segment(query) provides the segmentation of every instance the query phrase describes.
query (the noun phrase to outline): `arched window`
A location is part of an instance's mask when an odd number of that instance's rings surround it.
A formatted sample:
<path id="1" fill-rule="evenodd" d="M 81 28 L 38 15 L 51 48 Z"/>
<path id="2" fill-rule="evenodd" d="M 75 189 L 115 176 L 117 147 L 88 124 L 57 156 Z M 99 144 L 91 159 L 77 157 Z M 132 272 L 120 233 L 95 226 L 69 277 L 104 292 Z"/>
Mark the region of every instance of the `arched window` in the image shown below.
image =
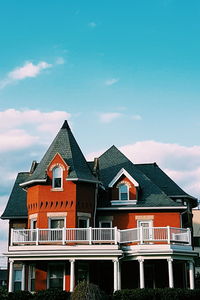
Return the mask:
<path id="1" fill-rule="evenodd" d="M 129 189 L 128 185 L 124 184 L 120 184 L 119 189 L 119 200 L 129 200 Z"/>
<path id="2" fill-rule="evenodd" d="M 53 169 L 52 176 L 53 174 L 52 181 L 52 187 L 55 188 L 62 188 L 62 175 L 63 171 L 61 167 L 56 167 Z"/>

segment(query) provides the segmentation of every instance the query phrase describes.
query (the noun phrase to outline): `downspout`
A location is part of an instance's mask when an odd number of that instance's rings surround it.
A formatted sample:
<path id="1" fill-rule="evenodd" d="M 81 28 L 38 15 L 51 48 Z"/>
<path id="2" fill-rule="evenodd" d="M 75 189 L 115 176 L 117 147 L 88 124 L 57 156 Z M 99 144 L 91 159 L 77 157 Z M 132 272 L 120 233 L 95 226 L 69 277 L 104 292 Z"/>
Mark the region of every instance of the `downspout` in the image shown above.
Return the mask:
<path id="1" fill-rule="evenodd" d="M 94 208 L 93 224 L 94 227 L 96 227 L 96 216 L 97 206 L 98 192 L 98 183 L 96 183 L 95 191 L 95 195 Z"/>

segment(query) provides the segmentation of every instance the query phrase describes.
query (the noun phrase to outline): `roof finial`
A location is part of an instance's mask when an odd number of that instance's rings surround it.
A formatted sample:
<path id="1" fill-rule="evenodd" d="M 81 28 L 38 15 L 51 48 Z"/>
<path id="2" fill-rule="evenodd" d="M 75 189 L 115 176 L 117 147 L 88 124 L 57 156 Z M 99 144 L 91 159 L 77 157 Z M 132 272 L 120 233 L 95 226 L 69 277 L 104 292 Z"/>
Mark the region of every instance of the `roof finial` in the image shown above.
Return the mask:
<path id="1" fill-rule="evenodd" d="M 61 129 L 65 129 L 70 130 L 70 128 L 68 124 L 67 120 L 65 120 L 61 128 Z"/>

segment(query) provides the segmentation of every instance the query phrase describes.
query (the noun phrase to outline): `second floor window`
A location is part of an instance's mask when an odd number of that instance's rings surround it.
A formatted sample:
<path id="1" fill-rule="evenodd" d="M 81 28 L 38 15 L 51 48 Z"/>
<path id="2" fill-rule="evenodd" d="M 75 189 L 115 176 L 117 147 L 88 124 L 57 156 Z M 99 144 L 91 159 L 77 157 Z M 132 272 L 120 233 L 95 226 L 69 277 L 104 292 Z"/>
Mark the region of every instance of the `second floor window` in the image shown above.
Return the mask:
<path id="1" fill-rule="evenodd" d="M 121 184 L 119 187 L 119 200 L 129 200 L 129 189 L 128 185 L 125 184 Z"/>
<path id="2" fill-rule="evenodd" d="M 57 188 L 62 188 L 62 173 L 63 171 L 61 167 L 56 167 L 53 169 L 53 173 L 52 176 L 53 174 L 52 183 L 52 187 L 56 189 Z"/>

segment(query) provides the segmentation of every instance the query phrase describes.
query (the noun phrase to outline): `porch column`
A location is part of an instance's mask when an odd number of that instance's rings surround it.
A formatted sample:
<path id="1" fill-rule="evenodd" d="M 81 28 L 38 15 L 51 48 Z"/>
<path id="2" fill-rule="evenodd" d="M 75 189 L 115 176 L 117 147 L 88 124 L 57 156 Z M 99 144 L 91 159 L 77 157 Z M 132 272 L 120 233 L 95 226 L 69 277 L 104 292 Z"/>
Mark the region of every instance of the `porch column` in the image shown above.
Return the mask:
<path id="1" fill-rule="evenodd" d="M 194 266 L 193 261 L 189 261 L 189 277 L 190 289 L 194 289 Z"/>
<path id="2" fill-rule="evenodd" d="M 139 270 L 140 282 L 140 286 L 141 290 L 143 288 L 145 288 L 144 272 L 144 259 L 140 259 L 138 260 L 139 264 Z"/>
<path id="3" fill-rule="evenodd" d="M 75 259 L 71 259 L 73 260 L 70 260 L 70 292 L 73 292 L 75 284 Z"/>
<path id="4" fill-rule="evenodd" d="M 12 292 L 13 290 L 13 266 L 14 262 L 15 261 L 11 260 L 9 262 L 9 281 L 8 292 Z"/>
<path id="5" fill-rule="evenodd" d="M 121 263 L 118 259 L 118 290 L 121 290 Z"/>
<path id="6" fill-rule="evenodd" d="M 22 267 L 22 279 L 21 290 L 24 291 L 25 289 L 25 265 L 23 262 Z"/>
<path id="7" fill-rule="evenodd" d="M 173 260 L 174 259 L 171 258 L 167 259 L 168 263 L 168 270 L 169 282 L 169 286 L 170 288 L 174 288 L 174 284 L 173 273 L 173 263 L 172 265 Z"/>
<path id="8" fill-rule="evenodd" d="M 114 261 L 113 259 L 114 273 L 114 289 L 113 287 L 114 292 L 117 291 L 118 287 L 118 261 L 116 258 Z"/>

